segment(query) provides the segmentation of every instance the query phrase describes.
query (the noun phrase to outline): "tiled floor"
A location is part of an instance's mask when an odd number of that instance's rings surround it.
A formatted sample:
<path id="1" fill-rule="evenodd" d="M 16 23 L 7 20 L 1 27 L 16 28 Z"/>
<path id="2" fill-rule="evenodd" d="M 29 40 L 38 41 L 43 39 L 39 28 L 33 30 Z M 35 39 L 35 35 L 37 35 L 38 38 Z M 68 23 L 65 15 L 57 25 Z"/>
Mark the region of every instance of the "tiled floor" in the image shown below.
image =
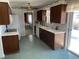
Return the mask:
<path id="1" fill-rule="evenodd" d="M 38 39 L 31 34 L 27 35 L 20 40 L 20 51 L 18 53 L 14 54 L 6 55 L 5 59 L 79 59 L 79 58 L 69 52 L 64 50 L 65 49 L 60 50 L 56 50 L 56 51 L 51 50 L 48 46 Z"/>

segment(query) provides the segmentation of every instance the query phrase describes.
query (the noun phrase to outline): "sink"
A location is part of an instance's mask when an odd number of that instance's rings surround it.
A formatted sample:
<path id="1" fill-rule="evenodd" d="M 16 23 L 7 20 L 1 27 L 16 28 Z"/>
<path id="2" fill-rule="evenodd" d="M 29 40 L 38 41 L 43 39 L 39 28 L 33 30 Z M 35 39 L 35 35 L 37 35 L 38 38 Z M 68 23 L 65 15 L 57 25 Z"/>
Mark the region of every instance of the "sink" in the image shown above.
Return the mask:
<path id="1" fill-rule="evenodd" d="M 18 30 L 14 29 L 9 29 L 4 32 L 16 32 Z"/>

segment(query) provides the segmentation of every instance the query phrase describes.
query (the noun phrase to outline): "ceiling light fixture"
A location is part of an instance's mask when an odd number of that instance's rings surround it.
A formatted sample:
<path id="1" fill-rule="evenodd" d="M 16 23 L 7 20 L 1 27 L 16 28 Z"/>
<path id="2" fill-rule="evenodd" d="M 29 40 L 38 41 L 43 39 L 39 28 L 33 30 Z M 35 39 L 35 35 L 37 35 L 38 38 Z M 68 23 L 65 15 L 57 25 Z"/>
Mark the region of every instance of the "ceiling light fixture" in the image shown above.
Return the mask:
<path id="1" fill-rule="evenodd" d="M 28 3 L 27 8 L 27 10 L 32 10 L 32 7 L 30 3 Z"/>

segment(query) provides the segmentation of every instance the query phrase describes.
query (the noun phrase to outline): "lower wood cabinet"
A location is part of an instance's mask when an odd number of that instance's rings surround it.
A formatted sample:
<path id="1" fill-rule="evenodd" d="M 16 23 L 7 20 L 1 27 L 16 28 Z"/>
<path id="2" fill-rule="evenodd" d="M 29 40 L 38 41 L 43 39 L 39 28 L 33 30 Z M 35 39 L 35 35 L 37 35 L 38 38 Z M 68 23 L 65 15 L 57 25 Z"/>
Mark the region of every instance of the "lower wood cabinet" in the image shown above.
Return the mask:
<path id="1" fill-rule="evenodd" d="M 41 28 L 39 30 L 39 34 L 40 40 L 41 40 L 45 43 L 51 48 L 54 50 L 57 49 L 59 49 L 64 47 L 64 33 L 60 33 L 56 34 L 52 33 Z"/>
<path id="2" fill-rule="evenodd" d="M 14 53 L 19 51 L 19 40 L 18 35 L 13 35 L 11 36 L 2 36 L 2 39 L 4 52 L 6 54 Z"/>

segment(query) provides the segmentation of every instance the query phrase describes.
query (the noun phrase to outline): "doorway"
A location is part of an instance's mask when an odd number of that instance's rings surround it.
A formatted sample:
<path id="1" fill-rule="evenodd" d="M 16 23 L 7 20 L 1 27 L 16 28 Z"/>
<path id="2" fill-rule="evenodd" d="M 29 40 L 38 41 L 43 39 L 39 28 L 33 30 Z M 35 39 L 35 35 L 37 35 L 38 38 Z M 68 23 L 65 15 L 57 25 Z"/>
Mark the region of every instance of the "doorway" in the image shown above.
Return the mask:
<path id="1" fill-rule="evenodd" d="M 33 18 L 32 13 L 24 13 L 24 18 L 25 24 L 26 34 L 32 33 L 33 31 Z"/>
<path id="2" fill-rule="evenodd" d="M 70 18 L 69 25 L 69 30 L 68 28 L 69 35 L 69 39 L 68 42 L 69 40 L 68 45 L 68 50 L 77 55 L 79 55 L 79 12 L 72 12 L 72 17 Z"/>

